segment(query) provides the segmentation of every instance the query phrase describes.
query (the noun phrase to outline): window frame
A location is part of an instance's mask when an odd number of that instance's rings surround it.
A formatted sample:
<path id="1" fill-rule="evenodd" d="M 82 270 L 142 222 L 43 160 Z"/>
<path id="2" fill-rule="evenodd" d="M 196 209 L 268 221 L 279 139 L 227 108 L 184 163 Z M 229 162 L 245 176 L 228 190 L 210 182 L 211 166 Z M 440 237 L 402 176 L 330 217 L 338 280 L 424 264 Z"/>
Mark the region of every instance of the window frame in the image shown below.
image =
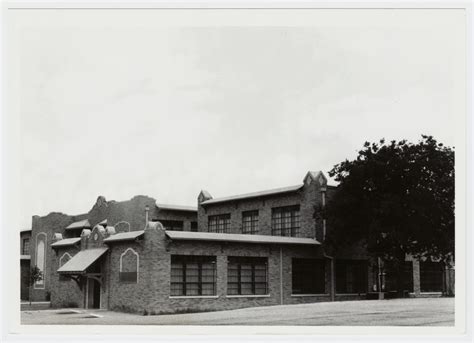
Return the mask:
<path id="1" fill-rule="evenodd" d="M 443 292 L 444 284 L 444 278 L 443 274 L 444 272 L 442 262 L 422 261 L 419 262 L 420 274 L 420 293 L 439 293 Z"/>
<path id="2" fill-rule="evenodd" d="M 180 220 L 159 220 L 165 230 L 174 231 L 184 231 L 184 221 Z"/>
<path id="3" fill-rule="evenodd" d="M 276 236 L 293 237 L 298 237 L 300 233 L 300 206 L 299 204 L 293 205 L 277 207 L 272 208 L 271 221 L 271 229 L 272 235 Z"/>
<path id="4" fill-rule="evenodd" d="M 30 238 L 23 238 L 22 241 L 22 255 L 30 255 Z M 26 247 L 27 249 L 24 248 Z M 28 244 L 25 244 L 26 243 Z"/>
<path id="5" fill-rule="evenodd" d="M 324 259 L 310 258 L 292 258 L 292 294 L 295 295 L 318 294 L 327 294 L 326 285 L 326 262 Z M 316 274 L 310 276 L 308 273 L 314 272 Z"/>
<path id="6" fill-rule="evenodd" d="M 335 261 L 335 286 L 336 294 L 366 294 L 368 291 L 368 260 L 354 260 L 342 259 Z M 342 278 L 344 282 L 340 282 L 342 273 L 344 275 Z M 343 273 L 341 270 L 341 266 L 344 266 Z"/>
<path id="7" fill-rule="evenodd" d="M 230 228 L 231 224 L 231 214 L 229 213 L 224 213 L 226 214 L 209 215 L 208 218 L 208 232 L 215 233 L 229 233 Z"/>
<path id="8" fill-rule="evenodd" d="M 170 262 L 170 297 L 198 297 L 215 296 L 217 293 L 217 279 L 216 264 L 217 266 L 216 256 L 188 255 L 171 255 Z M 188 281 L 188 270 L 192 270 L 189 265 L 197 264 L 197 281 Z M 208 271 L 212 271 L 212 281 L 203 281 L 203 270 Z M 212 294 L 203 294 L 203 285 L 212 285 Z M 193 289 L 187 285 L 197 285 L 197 294 L 188 294 L 188 290 Z M 177 277 L 181 277 L 181 281 L 174 281 L 172 280 Z M 203 269 L 203 265 L 207 266 L 212 265 L 212 268 Z M 204 275 L 204 277 L 209 277 L 209 275 Z M 176 288 L 176 285 L 180 285 L 181 286 Z M 175 271 L 181 271 L 177 274 Z"/>
<path id="9" fill-rule="evenodd" d="M 250 210 L 248 211 L 243 211 L 242 214 L 242 234 L 257 234 L 259 230 L 259 210 Z"/>
<path id="10" fill-rule="evenodd" d="M 268 257 L 227 256 L 227 296 L 264 296 L 269 295 L 268 276 Z M 243 281 L 242 268 L 243 264 L 250 266 L 250 281 Z M 257 278 L 262 276 L 257 274 L 258 271 L 263 271 L 265 281 L 257 281 Z M 249 284 L 251 293 L 244 293 L 242 287 L 244 284 L 248 286 Z M 236 266 L 235 271 L 238 273 L 235 275 L 231 275 L 233 272 L 230 267 L 234 265 Z M 257 289 L 263 289 L 256 286 L 263 286 L 264 293 L 257 292 Z M 230 277 L 236 277 L 238 281 L 230 281 Z M 229 292 L 230 289 L 236 289 L 236 293 Z M 229 287 L 234 284 L 237 287 Z"/>

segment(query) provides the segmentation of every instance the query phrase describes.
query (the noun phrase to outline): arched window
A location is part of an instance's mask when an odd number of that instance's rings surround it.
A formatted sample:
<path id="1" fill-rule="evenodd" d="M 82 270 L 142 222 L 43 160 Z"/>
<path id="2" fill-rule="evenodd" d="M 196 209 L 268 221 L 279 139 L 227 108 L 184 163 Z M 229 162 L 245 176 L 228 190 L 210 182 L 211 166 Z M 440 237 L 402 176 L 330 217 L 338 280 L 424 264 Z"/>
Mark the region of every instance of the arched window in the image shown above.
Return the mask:
<path id="1" fill-rule="evenodd" d="M 59 267 L 61 267 L 73 257 L 68 253 L 67 252 L 65 253 L 60 257 L 59 262 Z"/>
<path id="2" fill-rule="evenodd" d="M 46 233 L 42 232 L 37 234 L 36 239 L 36 249 L 35 264 L 42 273 L 42 279 L 36 282 L 35 283 L 34 288 L 37 289 L 44 289 L 45 287 L 45 272 L 46 262 L 45 249 L 47 238 Z"/>
<path id="3" fill-rule="evenodd" d="M 121 282 L 138 283 L 139 259 L 139 255 L 133 248 L 128 248 L 121 254 L 120 259 L 119 278 Z"/>
<path id="4" fill-rule="evenodd" d="M 120 221 L 115 224 L 114 225 L 115 228 L 117 233 L 128 232 L 130 232 L 130 223 L 126 221 Z"/>

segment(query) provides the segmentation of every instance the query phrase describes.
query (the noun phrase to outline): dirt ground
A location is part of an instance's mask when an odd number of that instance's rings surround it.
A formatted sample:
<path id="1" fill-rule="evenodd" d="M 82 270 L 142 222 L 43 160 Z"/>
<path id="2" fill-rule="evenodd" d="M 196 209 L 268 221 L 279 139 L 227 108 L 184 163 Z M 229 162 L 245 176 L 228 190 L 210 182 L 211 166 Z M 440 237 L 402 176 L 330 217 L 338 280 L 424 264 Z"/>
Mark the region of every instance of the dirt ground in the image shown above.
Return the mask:
<path id="1" fill-rule="evenodd" d="M 316 326 L 320 325 L 339 326 L 454 326 L 454 298 L 417 298 L 415 299 L 371 300 L 357 301 L 329 302 L 294 305 L 284 305 L 264 307 L 257 307 L 235 310 L 184 314 L 147 316 L 102 310 L 64 309 L 33 311 L 21 311 L 21 324 L 34 324 L 103 325 L 111 324 L 118 325 L 259 325 L 303 325 Z"/>

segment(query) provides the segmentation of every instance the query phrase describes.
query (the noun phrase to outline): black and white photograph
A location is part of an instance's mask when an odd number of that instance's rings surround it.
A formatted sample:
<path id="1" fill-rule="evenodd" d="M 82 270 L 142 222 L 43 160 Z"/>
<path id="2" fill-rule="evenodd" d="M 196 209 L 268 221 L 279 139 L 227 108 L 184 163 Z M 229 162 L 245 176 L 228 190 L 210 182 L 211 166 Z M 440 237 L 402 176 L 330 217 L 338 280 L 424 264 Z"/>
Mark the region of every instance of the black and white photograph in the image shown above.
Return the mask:
<path id="1" fill-rule="evenodd" d="M 3 275 L 4 317 L 12 334 L 53 331 L 80 335 L 78 328 L 94 333 L 163 333 L 174 328 L 175 336 L 200 329 L 221 330 L 274 333 L 340 334 L 352 328 L 360 334 L 390 332 L 396 334 L 465 334 L 469 292 L 466 272 L 471 269 L 467 207 L 471 129 L 470 4 L 433 6 L 355 6 L 272 6 L 164 5 L 157 2 L 144 5 L 58 2 L 53 4 L 7 3 L 3 10 L 4 63 L 3 158 Z"/>

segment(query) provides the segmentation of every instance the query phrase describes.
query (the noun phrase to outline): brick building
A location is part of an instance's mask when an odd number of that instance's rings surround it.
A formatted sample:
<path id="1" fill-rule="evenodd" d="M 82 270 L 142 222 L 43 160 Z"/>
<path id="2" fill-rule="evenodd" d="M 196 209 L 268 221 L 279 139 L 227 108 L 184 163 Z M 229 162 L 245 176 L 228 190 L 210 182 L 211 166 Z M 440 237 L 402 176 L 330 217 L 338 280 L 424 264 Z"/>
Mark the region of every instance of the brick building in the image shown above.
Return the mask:
<path id="1" fill-rule="evenodd" d="M 208 191 L 200 191 L 197 208 L 159 204 L 153 198 L 138 196 L 126 202 L 107 201 L 102 196 L 88 213 L 76 216 L 52 213 L 44 217 L 33 217 L 31 236 L 34 240 L 30 262 L 44 271 L 44 280 L 33 287 L 32 294 L 34 300 L 50 300 L 53 307 L 107 308 L 113 310 L 152 313 L 227 309 L 254 306 L 365 298 L 378 286 L 378 261 L 372 261 L 362 247 L 355 245 L 334 256 L 329 256 L 324 249 L 326 230 L 325 222 L 318 214 L 330 199 L 335 187 L 329 186 L 322 172 L 308 172 L 301 184 L 272 190 L 214 199 Z M 407 261 L 406 289 L 414 295 L 422 295 L 423 291 L 440 293 L 450 283 L 437 263 Z"/>

